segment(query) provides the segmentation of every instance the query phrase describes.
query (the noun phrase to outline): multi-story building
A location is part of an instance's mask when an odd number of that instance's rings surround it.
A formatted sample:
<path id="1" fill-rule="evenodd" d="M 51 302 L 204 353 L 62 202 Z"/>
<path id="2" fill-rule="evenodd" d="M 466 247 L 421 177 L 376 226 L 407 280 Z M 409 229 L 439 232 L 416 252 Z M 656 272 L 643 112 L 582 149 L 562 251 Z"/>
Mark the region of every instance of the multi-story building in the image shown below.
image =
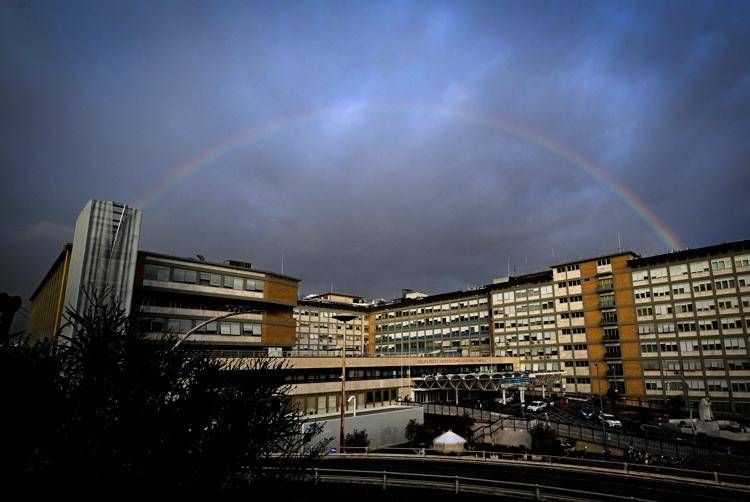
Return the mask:
<path id="1" fill-rule="evenodd" d="M 629 264 L 634 298 L 638 341 L 646 399 L 661 400 L 677 395 L 696 402 L 705 395 L 717 402 L 716 409 L 731 407 L 736 411 L 750 412 L 750 360 L 748 356 L 748 336 L 750 325 L 750 240 L 631 260 Z"/>
<path id="2" fill-rule="evenodd" d="M 195 331 L 186 342 L 241 356 L 256 352 L 309 356 L 329 366 L 337 359 L 323 355 L 428 359 L 470 358 L 514 361 L 517 369 L 532 372 L 563 372 L 563 380 L 552 390 L 599 394 L 614 391 L 631 398 L 661 402 L 682 395 L 695 406 L 701 397 L 710 397 L 718 409 L 750 412 L 750 361 L 748 354 L 750 323 L 750 244 L 748 240 L 646 257 L 623 251 L 553 265 L 543 272 L 499 279 L 477 288 L 434 295 L 404 289 L 401 299 L 367 304 L 360 297 L 334 293 L 297 299 L 298 279 L 254 268 L 243 262 L 216 263 L 147 252 L 136 252 L 141 212 L 118 204 L 90 201 L 79 216 L 73 245 L 67 245 L 34 294 L 28 330 L 32 342 L 55 335 L 65 307 L 79 306 L 83 287 L 109 287 L 148 333 Z M 351 314 L 356 318 L 345 323 L 336 319 L 337 314 Z M 400 379 L 413 375 L 408 371 L 398 373 Z M 381 389 L 383 382 L 367 384 Z"/>
<path id="3" fill-rule="evenodd" d="M 223 264 L 148 252 L 139 252 L 133 299 L 133 312 L 143 330 L 153 334 L 167 332 L 183 334 L 195 329 L 189 338 L 189 343 L 203 345 L 226 354 L 274 350 L 290 351 L 295 341 L 295 323 L 293 311 L 297 301 L 298 279 L 275 273 L 252 268 L 249 263 L 227 260 Z"/>
<path id="4" fill-rule="evenodd" d="M 611 390 L 634 399 L 663 402 L 670 397 L 684 394 L 694 407 L 701 397 L 710 397 L 719 409 L 750 412 L 750 361 L 747 350 L 750 321 L 750 240 L 648 257 L 624 251 L 553 265 L 550 271 L 502 279 L 473 290 L 434 295 L 422 295 L 372 307 L 376 326 L 373 346 L 375 354 L 388 356 L 455 355 L 503 356 L 518 358 L 521 371 L 564 371 L 564 377 L 557 391 L 604 394 Z"/>
<path id="5" fill-rule="evenodd" d="M 470 357 L 491 356 L 490 312 L 488 295 L 486 286 L 475 290 L 461 291 L 430 296 L 422 294 L 405 293 L 403 297 L 388 303 L 379 304 L 373 307 L 375 330 L 373 340 L 374 355 L 421 356 L 425 355 L 451 357 L 459 356 Z"/>
<path id="6" fill-rule="evenodd" d="M 351 356 L 361 356 L 369 354 L 370 344 L 369 336 L 372 316 L 369 312 L 369 307 L 360 297 L 336 293 L 314 295 L 298 300 L 294 313 L 296 324 L 296 335 L 294 355 L 307 356 L 333 356 L 341 353 L 342 347 L 346 347 L 346 355 Z M 335 319 L 336 314 L 346 314 L 356 316 L 353 320 L 345 322 Z"/>

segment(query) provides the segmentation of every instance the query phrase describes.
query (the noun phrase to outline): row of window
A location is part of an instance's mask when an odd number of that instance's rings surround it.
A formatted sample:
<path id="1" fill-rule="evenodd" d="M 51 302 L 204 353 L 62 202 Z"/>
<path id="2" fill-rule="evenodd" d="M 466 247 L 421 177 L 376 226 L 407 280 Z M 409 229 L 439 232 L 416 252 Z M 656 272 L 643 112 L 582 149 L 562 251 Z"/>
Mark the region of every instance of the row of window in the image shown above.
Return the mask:
<path id="1" fill-rule="evenodd" d="M 750 371 L 750 360 L 746 359 L 729 360 L 719 359 L 692 359 L 670 360 L 649 360 L 647 359 L 642 361 L 642 367 L 644 371 L 658 371 L 663 370 L 667 372 L 692 371 L 720 371 L 724 370 L 735 371 Z"/>
<path id="2" fill-rule="evenodd" d="M 544 285 L 544 286 L 505 291 L 501 293 L 493 294 L 492 298 L 494 304 L 507 303 L 520 302 L 539 297 L 545 297 L 553 294 L 553 289 L 551 285 Z"/>
<path id="3" fill-rule="evenodd" d="M 750 381 L 729 381 L 722 379 L 710 379 L 706 380 L 694 379 L 685 379 L 685 384 L 690 391 L 728 392 L 730 388 L 734 392 L 750 392 Z M 683 381 L 675 381 L 651 379 L 645 379 L 645 387 L 647 391 L 662 390 L 683 391 Z"/>
<path id="4" fill-rule="evenodd" d="M 259 279 L 250 279 L 229 275 L 205 272 L 199 272 L 192 270 L 146 264 L 144 270 L 144 278 L 148 280 L 161 281 L 167 281 L 191 284 L 198 284 L 204 286 L 226 288 L 236 290 L 262 292 L 264 288 L 264 281 Z"/>
<path id="5" fill-rule="evenodd" d="M 498 318 L 509 317 L 513 317 L 517 315 L 526 315 L 531 313 L 550 310 L 554 309 L 554 300 L 548 300 L 550 301 L 526 303 L 514 305 L 510 305 L 493 309 L 493 315 Z"/>
<path id="6" fill-rule="evenodd" d="M 318 323 L 311 323 L 299 321 L 297 323 L 298 330 L 302 330 L 306 331 L 313 330 L 321 330 L 328 331 L 329 329 L 334 331 L 338 330 L 355 331 L 361 331 L 361 328 L 362 327 L 350 324 Z"/>
<path id="7" fill-rule="evenodd" d="M 295 309 L 294 312 L 295 317 L 302 316 L 316 317 L 325 318 L 329 318 L 332 320 L 329 322 L 339 323 L 343 322 L 334 318 L 334 316 L 339 315 L 339 313 L 327 311 L 310 310 L 302 309 Z M 361 319 L 355 319 L 356 322 Z M 349 314 L 348 312 L 345 314 Z"/>
<path id="8" fill-rule="evenodd" d="M 454 310 L 458 310 L 487 304 L 488 302 L 487 298 L 481 297 L 481 298 L 445 304 L 433 305 L 413 309 L 397 310 L 376 314 L 376 320 L 390 318 L 405 317 L 445 311 Z"/>
<path id="9" fill-rule="evenodd" d="M 587 385 L 591 383 L 591 381 L 590 377 L 565 377 L 565 382 L 568 384 L 583 384 Z"/>
<path id="10" fill-rule="evenodd" d="M 261 336 L 262 331 L 260 323 L 229 321 L 215 321 L 206 324 L 198 328 L 194 333 L 203 334 L 215 334 L 233 336 Z M 150 332 L 180 334 L 186 333 L 195 327 L 205 322 L 205 320 L 181 319 L 147 318 L 139 318 L 138 322 L 141 329 L 145 332 Z"/>
<path id="11" fill-rule="evenodd" d="M 683 353 L 688 352 L 696 352 L 702 349 L 704 351 L 712 351 L 731 350 L 741 350 L 746 348 L 746 339 L 739 337 L 734 337 L 730 338 L 712 338 L 697 340 L 665 341 L 663 342 L 648 342 L 640 344 L 642 353 L 677 352 L 679 346 L 679 351 Z"/>
<path id="12" fill-rule="evenodd" d="M 376 325 L 376 331 L 398 331 L 399 329 L 404 329 L 456 324 L 463 324 L 473 322 L 480 320 L 489 319 L 490 316 L 489 311 L 479 311 L 464 314 L 441 317 L 433 317 L 408 321 L 379 324 Z"/>
<path id="13" fill-rule="evenodd" d="M 685 277 L 689 274 L 699 274 L 706 273 L 710 270 L 717 272 L 724 270 L 730 270 L 732 267 L 732 258 L 726 257 L 709 261 L 705 260 L 684 264 L 675 265 L 668 267 L 661 267 L 648 270 L 633 271 L 632 276 L 633 281 L 642 281 L 652 279 L 660 279 L 668 277 L 675 278 Z M 742 255 L 733 258 L 735 269 L 741 269 L 750 268 L 750 255 Z"/>
<path id="14" fill-rule="evenodd" d="M 690 294 L 691 289 L 694 294 L 698 295 L 702 293 L 713 292 L 730 293 L 733 291 L 729 291 L 737 286 L 744 288 L 750 285 L 750 276 L 739 276 L 735 282 L 734 278 L 711 281 L 706 281 L 687 283 L 679 283 L 670 285 L 656 286 L 649 288 L 638 288 L 634 289 L 634 296 L 636 300 L 640 300 L 654 298 L 668 300 L 671 294 L 675 296 Z"/>
<path id="15" fill-rule="evenodd" d="M 556 268 L 556 272 L 559 273 L 563 273 L 569 271 L 575 271 L 580 269 L 580 265 L 578 264 L 570 264 L 568 265 L 560 266 Z"/>

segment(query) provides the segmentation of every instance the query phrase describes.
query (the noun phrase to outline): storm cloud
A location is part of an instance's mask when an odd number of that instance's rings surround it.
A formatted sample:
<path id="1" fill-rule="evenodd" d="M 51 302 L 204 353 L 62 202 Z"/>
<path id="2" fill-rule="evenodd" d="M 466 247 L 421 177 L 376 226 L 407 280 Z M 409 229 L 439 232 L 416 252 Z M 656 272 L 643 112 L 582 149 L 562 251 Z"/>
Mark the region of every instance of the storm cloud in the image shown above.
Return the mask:
<path id="1" fill-rule="evenodd" d="M 570 159 L 583 158 L 632 192 L 690 248 L 748 237 L 750 214 L 750 5 L 746 2 L 186 2 L 43 2 L 18 0 L 0 4 L 0 163 L 3 172 L 0 232 L 0 290 L 29 296 L 64 243 L 71 240 L 75 217 L 88 198 L 144 203 L 141 249 L 187 256 L 247 260 L 259 268 L 281 271 L 302 278 L 302 294 L 335 289 L 376 299 L 398 296 L 402 287 L 440 292 L 487 283 L 496 277 L 545 269 L 553 262 L 617 249 L 619 233 L 624 246 L 646 254 L 665 252 L 670 244 L 610 186 Z M 198 169 L 167 184 L 163 181 L 192 161 Z"/>

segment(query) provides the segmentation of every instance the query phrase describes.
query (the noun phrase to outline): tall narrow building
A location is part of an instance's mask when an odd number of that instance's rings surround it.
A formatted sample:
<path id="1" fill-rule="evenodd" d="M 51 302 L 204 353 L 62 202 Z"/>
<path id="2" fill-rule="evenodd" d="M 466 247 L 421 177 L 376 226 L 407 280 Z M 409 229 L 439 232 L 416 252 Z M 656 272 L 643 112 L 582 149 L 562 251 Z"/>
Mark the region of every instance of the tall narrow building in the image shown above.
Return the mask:
<path id="1" fill-rule="evenodd" d="M 74 238 L 65 292 L 64 307 L 76 310 L 84 310 L 87 305 L 87 294 L 94 292 L 105 292 L 129 314 L 132 300 L 134 275 L 137 259 L 141 218 L 141 211 L 116 202 L 92 200 L 88 201 L 76 220 Z"/>

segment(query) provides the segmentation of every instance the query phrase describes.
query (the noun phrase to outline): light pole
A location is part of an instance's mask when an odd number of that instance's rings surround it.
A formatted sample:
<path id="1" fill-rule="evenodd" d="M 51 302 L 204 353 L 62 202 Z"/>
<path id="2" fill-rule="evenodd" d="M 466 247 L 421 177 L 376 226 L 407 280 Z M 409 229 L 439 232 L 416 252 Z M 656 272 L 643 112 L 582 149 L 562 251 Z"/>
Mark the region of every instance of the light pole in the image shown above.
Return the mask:
<path id="1" fill-rule="evenodd" d="M 200 323 L 182 335 L 174 345 L 171 350 L 173 351 L 177 349 L 190 336 L 198 330 L 212 322 L 215 322 L 227 318 L 242 314 L 263 312 L 258 310 L 242 310 L 238 309 L 228 313 L 217 316 Z"/>
<path id="2" fill-rule="evenodd" d="M 601 387 L 601 382 L 599 376 L 598 365 L 595 361 L 595 365 L 597 385 L 599 395 L 600 407 L 600 412 L 603 412 L 603 405 Z"/>
<path id="3" fill-rule="evenodd" d="M 356 417 L 356 413 L 357 403 L 356 394 L 352 394 L 347 400 L 347 403 L 351 401 L 353 399 L 354 401 L 353 416 Z"/>
<path id="4" fill-rule="evenodd" d="M 340 424 L 340 430 L 339 453 L 343 453 L 344 443 L 344 425 L 346 402 L 345 388 L 346 378 L 346 329 L 344 329 L 344 333 L 343 344 L 341 354 L 341 361 L 342 371 L 341 380 L 342 384 L 341 389 Z M 345 324 L 350 321 L 356 318 L 357 316 L 349 314 L 334 314 L 333 318 Z"/>

